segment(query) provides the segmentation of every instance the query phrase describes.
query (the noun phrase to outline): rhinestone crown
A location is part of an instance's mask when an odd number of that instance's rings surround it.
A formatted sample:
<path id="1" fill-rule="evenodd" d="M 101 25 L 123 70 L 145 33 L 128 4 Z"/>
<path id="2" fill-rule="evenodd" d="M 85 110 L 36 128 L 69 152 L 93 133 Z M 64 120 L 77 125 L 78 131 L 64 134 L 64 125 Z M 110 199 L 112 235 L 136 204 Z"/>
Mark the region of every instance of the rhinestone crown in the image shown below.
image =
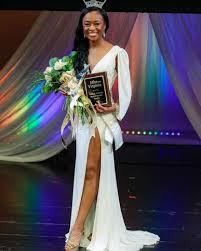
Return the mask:
<path id="1" fill-rule="evenodd" d="M 95 7 L 102 8 L 103 6 L 107 0 L 101 0 L 103 1 L 99 0 L 100 1 L 94 0 L 83 0 L 87 8 L 90 7 Z"/>

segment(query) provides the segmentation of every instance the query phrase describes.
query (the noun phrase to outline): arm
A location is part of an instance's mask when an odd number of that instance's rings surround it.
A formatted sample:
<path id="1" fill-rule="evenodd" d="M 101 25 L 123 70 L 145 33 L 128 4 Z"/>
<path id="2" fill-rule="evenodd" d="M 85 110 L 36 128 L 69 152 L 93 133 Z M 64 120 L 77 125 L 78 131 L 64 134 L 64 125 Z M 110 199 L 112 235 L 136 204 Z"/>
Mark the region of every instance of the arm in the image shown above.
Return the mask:
<path id="1" fill-rule="evenodd" d="M 126 113 L 128 109 L 131 99 L 132 90 L 131 89 L 131 80 L 130 76 L 129 59 L 127 52 L 123 49 L 121 47 L 118 53 L 118 62 L 117 66 L 118 78 L 118 87 L 119 99 L 117 108 L 116 112 L 116 116 L 118 120 L 122 120 Z"/>
<path id="2" fill-rule="evenodd" d="M 119 100 L 110 107 L 105 107 L 99 104 L 96 105 L 96 111 L 102 113 L 115 112 L 116 116 L 118 120 L 122 120 L 126 113 L 128 109 L 130 103 L 131 97 L 131 82 L 130 78 L 129 59 L 127 53 L 124 49 L 120 49 L 117 55 L 115 62 L 115 67 L 118 74 L 118 84 Z"/>

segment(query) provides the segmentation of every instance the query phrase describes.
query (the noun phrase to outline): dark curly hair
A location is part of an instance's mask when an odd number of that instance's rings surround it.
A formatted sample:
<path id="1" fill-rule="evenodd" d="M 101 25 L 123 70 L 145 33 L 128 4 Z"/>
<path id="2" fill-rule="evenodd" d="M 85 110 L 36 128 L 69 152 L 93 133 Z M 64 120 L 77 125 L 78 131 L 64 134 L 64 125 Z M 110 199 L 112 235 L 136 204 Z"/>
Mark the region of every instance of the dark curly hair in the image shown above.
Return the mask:
<path id="1" fill-rule="evenodd" d="M 106 26 L 105 32 L 108 30 L 109 26 L 109 19 L 107 14 L 105 10 L 97 7 L 90 7 L 82 10 L 79 20 L 75 35 L 73 51 L 77 51 L 77 58 L 74 62 L 74 68 L 76 72 L 77 73 L 78 73 L 82 70 L 85 63 L 88 64 L 89 44 L 89 43 L 88 39 L 84 38 L 83 27 L 83 26 L 82 22 L 85 15 L 90 12 L 94 11 L 98 11 L 104 19 Z"/>

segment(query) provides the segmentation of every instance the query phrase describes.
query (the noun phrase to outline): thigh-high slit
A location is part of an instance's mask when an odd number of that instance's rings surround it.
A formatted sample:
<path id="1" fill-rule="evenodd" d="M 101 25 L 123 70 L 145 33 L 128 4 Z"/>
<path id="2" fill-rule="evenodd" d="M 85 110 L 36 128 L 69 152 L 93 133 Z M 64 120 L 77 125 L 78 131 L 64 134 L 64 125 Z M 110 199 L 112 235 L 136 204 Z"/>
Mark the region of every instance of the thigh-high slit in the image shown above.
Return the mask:
<path id="1" fill-rule="evenodd" d="M 82 194 L 80 205 L 76 221 L 79 225 L 84 223 L 92 205 L 97 196 L 100 174 L 100 170 L 101 162 L 100 164 L 101 156 L 101 148 L 100 137 L 99 133 L 98 128 L 95 128 L 95 135 L 90 138 L 90 142 L 89 142 L 87 158 L 86 169 L 84 184 Z M 92 233 L 90 233 L 91 237 Z"/>
<path id="2" fill-rule="evenodd" d="M 98 192 L 97 193 L 97 197 L 94 201 L 86 219 L 84 227 L 84 234 L 81 242 L 81 246 L 86 248 L 86 250 L 95 251 L 138 251 L 145 245 L 151 245 L 156 243 L 159 239 L 157 235 L 144 231 L 130 231 L 126 229 L 120 206 L 116 178 L 113 151 L 112 144 L 111 144 L 105 140 L 105 132 L 107 125 L 98 115 L 97 122 L 97 128 L 100 136 L 101 150 L 101 161 Z M 76 134 L 76 158 L 74 178 L 73 193 L 72 207 L 70 225 L 70 231 L 75 221 L 78 214 L 83 190 L 86 170 L 86 166 L 89 146 L 91 137 L 95 134 L 95 130 L 91 130 L 90 126 L 84 125 L 85 126 L 80 125 L 77 129 Z M 92 233 L 91 241 L 89 241 L 88 236 Z M 67 240 L 69 234 L 66 234 L 66 240 Z"/>

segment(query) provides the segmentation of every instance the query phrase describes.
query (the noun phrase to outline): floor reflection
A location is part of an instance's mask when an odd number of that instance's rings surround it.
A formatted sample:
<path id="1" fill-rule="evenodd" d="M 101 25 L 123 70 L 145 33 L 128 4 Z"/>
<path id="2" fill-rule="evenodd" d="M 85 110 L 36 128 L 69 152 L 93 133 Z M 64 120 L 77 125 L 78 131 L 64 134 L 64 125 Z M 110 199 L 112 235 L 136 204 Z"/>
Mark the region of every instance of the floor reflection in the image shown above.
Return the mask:
<path id="1" fill-rule="evenodd" d="M 58 162 L 24 163 L 17 163 L 0 161 L 0 251 L 50 251 L 64 251 L 64 237 L 69 228 L 73 180 L 73 172 L 66 168 L 66 163 L 73 166 L 75 159 L 68 157 L 68 162 L 64 161 L 62 165 Z M 141 229 L 147 231 L 153 232 L 161 236 L 161 241 L 157 247 L 143 249 L 153 251 L 196 251 L 201 250 L 201 237 L 200 233 L 201 217 L 201 168 L 188 165 L 178 166 L 180 165 L 166 166 L 164 163 L 162 166 L 135 164 L 125 164 L 124 162 L 116 168 L 119 193 L 122 211 L 127 228 L 133 230 Z M 80 248 L 79 251 L 87 251 L 86 248 Z M 131 187 L 128 188 L 130 180 L 132 182 Z"/>

